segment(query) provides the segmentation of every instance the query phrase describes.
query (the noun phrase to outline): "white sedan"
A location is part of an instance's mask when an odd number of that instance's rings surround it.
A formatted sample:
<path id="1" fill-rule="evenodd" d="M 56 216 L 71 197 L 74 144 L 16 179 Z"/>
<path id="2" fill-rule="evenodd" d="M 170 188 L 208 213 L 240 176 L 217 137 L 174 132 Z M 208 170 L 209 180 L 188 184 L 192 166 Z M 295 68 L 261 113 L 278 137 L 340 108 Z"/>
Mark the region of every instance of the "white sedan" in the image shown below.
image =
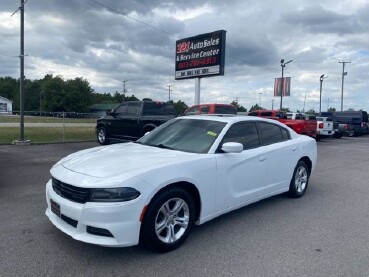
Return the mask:
<path id="1" fill-rule="evenodd" d="M 201 224 L 230 211 L 271 196 L 287 192 L 293 197 L 301 197 L 307 189 L 309 178 L 316 164 L 317 149 L 315 140 L 307 136 L 298 135 L 286 126 L 276 121 L 257 117 L 188 116 L 176 118 L 162 125 L 136 142 L 124 143 L 98 147 L 77 152 L 66 157 L 53 166 L 50 172 L 52 177 L 46 185 L 47 210 L 46 215 L 57 228 L 77 240 L 98 245 L 116 247 L 136 245 L 140 242 L 152 249 L 163 252 L 175 249 L 183 243 L 188 236 L 194 224 Z"/>

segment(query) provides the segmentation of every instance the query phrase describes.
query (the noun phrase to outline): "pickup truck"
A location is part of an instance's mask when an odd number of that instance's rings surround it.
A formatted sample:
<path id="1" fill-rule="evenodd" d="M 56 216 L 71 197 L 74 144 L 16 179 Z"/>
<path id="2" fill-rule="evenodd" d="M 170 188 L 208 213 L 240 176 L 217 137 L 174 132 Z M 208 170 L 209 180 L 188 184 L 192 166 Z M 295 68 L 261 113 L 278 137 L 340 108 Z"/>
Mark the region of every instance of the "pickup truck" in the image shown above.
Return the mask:
<path id="1" fill-rule="evenodd" d="M 331 118 L 327 117 L 316 117 L 317 123 L 317 137 L 318 139 L 323 138 L 331 137 L 335 134 L 333 121 Z"/>
<path id="2" fill-rule="evenodd" d="M 102 117 L 97 120 L 96 129 L 96 136 L 99 143 L 103 145 L 108 144 L 111 140 L 130 141 L 134 141 L 141 137 L 146 133 L 151 131 L 158 126 L 175 117 L 177 115 L 173 104 L 169 103 L 152 101 L 128 101 L 121 103 L 118 107 L 111 111 L 107 111 L 105 116 Z"/>
<path id="3" fill-rule="evenodd" d="M 342 120 L 342 118 L 338 117 L 335 116 L 335 112 L 322 112 L 321 111 L 320 116 L 324 117 L 328 117 L 332 118 L 334 127 L 334 135 L 332 135 L 336 138 L 341 138 L 343 135 L 352 136 L 354 135 L 354 128 L 353 123 L 347 120 Z"/>
<path id="4" fill-rule="evenodd" d="M 230 104 L 219 104 L 213 103 L 211 104 L 203 104 L 195 105 L 189 108 L 185 111 L 184 115 L 190 115 L 209 114 L 237 114 L 237 110 L 236 107 Z"/>
<path id="5" fill-rule="evenodd" d="M 317 139 L 316 133 L 317 125 L 315 116 L 310 115 L 306 115 L 298 113 L 292 113 L 291 118 L 288 118 L 287 113 L 283 111 L 273 110 L 254 110 L 247 115 L 251 116 L 255 116 L 264 117 L 277 120 L 278 121 L 285 124 L 299 134 L 306 135 Z"/>

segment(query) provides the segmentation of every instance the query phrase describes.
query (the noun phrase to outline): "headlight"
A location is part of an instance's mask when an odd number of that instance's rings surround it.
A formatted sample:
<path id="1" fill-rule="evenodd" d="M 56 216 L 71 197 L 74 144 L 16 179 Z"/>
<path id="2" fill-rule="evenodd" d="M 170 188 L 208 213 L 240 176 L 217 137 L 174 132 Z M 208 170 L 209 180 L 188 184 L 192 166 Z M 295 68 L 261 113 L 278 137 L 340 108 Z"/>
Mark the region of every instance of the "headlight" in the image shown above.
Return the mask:
<path id="1" fill-rule="evenodd" d="M 90 201 L 93 202 L 122 202 L 129 201 L 135 199 L 140 196 L 140 192 L 139 192 L 133 188 L 125 187 L 121 187 L 123 188 L 106 188 L 91 189 L 91 194 Z"/>

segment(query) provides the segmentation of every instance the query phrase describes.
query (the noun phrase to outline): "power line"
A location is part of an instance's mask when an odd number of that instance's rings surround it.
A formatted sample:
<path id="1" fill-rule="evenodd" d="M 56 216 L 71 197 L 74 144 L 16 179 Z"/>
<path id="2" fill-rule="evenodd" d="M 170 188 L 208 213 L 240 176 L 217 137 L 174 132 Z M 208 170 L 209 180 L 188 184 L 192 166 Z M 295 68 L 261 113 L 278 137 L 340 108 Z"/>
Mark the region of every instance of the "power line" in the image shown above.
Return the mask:
<path id="1" fill-rule="evenodd" d="M 117 10 L 99 2 L 94 0 L 89 0 L 89 1 L 101 6 L 110 11 L 114 13 L 116 13 L 128 18 L 137 22 L 145 25 L 156 30 L 178 39 L 178 37 L 173 34 L 166 31 L 157 27 L 147 23 L 143 21 L 127 15 Z"/>

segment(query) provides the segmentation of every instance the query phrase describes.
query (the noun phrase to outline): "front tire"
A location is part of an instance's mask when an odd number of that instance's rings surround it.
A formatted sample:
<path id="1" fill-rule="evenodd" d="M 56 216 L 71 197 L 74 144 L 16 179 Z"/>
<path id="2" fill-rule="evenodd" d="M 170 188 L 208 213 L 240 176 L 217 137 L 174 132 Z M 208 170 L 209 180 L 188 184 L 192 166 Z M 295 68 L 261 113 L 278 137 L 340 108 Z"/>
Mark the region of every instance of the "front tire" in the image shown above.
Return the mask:
<path id="1" fill-rule="evenodd" d="M 173 188 L 161 193 L 153 199 L 148 208 L 141 226 L 141 242 L 151 249 L 160 252 L 167 252 L 178 248 L 187 238 L 194 224 L 195 210 L 195 204 L 190 194 L 186 191 L 180 188 Z"/>
<path id="2" fill-rule="evenodd" d="M 103 126 L 99 127 L 98 128 L 96 133 L 97 137 L 97 140 L 99 144 L 103 145 L 107 145 L 108 143 L 107 135 L 105 127 L 101 127 Z"/>
<path id="3" fill-rule="evenodd" d="M 308 167 L 305 162 L 301 161 L 299 161 L 296 166 L 293 175 L 290 185 L 289 191 L 289 195 L 294 198 L 298 198 L 304 195 L 305 192 L 308 186 L 310 171 Z"/>

